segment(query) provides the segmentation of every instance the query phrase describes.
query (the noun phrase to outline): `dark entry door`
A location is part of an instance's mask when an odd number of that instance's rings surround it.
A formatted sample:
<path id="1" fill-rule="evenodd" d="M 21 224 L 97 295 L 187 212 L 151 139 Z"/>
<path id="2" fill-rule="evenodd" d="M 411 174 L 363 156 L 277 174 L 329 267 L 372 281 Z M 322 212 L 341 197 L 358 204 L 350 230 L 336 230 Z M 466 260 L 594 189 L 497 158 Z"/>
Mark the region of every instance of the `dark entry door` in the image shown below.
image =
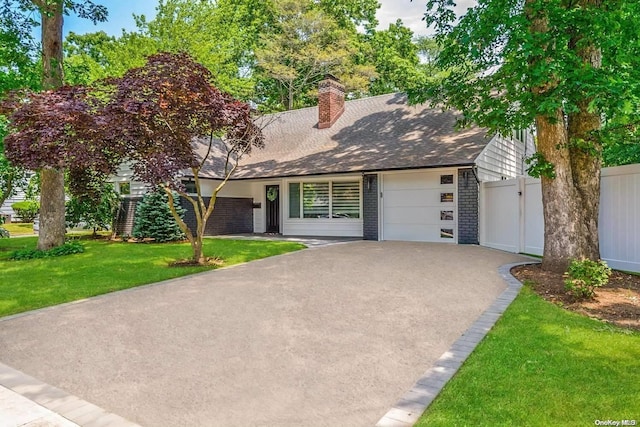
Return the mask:
<path id="1" fill-rule="evenodd" d="M 279 209 L 280 204 L 279 201 L 280 190 L 279 185 L 266 185 L 266 232 L 271 233 L 280 233 L 279 218 L 280 218 Z"/>

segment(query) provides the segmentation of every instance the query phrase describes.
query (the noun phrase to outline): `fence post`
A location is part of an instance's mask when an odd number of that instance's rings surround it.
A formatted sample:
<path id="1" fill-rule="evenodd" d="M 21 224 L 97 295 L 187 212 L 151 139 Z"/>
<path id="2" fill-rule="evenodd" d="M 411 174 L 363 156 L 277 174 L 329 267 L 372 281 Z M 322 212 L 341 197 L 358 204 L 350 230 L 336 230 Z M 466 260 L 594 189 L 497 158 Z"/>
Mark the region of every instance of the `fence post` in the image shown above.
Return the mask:
<path id="1" fill-rule="evenodd" d="M 525 206 L 526 196 L 525 192 L 526 188 L 525 181 L 525 177 L 519 176 L 516 181 L 516 189 L 518 196 L 518 253 L 522 253 L 525 252 L 525 230 L 526 222 L 525 213 L 526 211 Z"/>

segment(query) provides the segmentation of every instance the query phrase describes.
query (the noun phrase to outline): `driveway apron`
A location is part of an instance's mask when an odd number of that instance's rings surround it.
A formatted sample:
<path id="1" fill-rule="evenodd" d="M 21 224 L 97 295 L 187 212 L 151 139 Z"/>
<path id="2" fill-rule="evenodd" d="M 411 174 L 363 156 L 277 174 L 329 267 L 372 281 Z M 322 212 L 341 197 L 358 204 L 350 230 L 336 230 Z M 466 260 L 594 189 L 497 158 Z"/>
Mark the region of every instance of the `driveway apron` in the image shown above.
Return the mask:
<path id="1" fill-rule="evenodd" d="M 476 246 L 399 242 L 367 242 L 361 241 L 309 249 L 172 281 L 116 293 L 0 320 L 0 362 L 144 426 L 372 426 L 507 287 L 497 271 L 500 265 L 525 260 L 518 256 Z"/>

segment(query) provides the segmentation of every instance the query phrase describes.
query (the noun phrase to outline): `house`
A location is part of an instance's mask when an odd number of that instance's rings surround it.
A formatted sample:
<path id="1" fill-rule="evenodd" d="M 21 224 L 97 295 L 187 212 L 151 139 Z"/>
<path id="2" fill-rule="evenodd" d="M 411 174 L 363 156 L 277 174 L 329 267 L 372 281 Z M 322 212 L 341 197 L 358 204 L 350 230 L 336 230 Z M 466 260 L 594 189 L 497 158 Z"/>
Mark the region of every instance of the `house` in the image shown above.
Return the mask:
<path id="1" fill-rule="evenodd" d="M 243 158 L 236 172 L 219 195 L 214 214 L 208 225 L 207 234 L 264 233 L 304 236 L 346 236 L 374 240 L 400 240 L 478 244 L 478 203 L 480 182 L 504 179 L 524 174 L 524 157 L 534 153 L 533 137 L 522 131 L 510 139 L 488 134 L 486 129 L 476 127 L 456 130 L 456 114 L 421 105 L 410 106 L 405 95 L 398 93 L 346 101 L 344 87 L 336 80 L 330 77 L 320 83 L 318 107 L 307 108 L 266 116 L 265 147 Z M 129 232 L 134 203 L 144 191 L 144 185 L 131 180 L 131 171 L 123 169 L 115 179 L 129 196 L 123 205 L 118 231 Z M 203 194 L 208 194 L 221 176 L 222 165 L 213 161 L 201 173 L 205 177 Z M 195 219 L 187 211 L 187 224 Z M 185 176 L 187 187 L 190 180 Z"/>

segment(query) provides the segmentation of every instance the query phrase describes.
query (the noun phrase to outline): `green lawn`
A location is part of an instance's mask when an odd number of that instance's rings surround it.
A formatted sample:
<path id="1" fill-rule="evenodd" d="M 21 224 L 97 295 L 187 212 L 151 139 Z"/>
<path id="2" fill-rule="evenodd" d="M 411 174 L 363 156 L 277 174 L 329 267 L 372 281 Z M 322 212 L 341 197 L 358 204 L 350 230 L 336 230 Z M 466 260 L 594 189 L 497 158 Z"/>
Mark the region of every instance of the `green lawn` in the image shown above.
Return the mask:
<path id="1" fill-rule="evenodd" d="M 84 253 L 60 257 L 23 261 L 8 261 L 11 251 L 18 249 L 35 248 L 37 237 L 26 237 L 17 239 L 0 239 L 0 316 L 8 315 L 79 299 L 204 271 L 214 267 L 168 267 L 169 262 L 189 258 L 191 251 L 188 243 L 172 244 L 140 244 L 113 242 L 102 240 L 83 240 L 86 249 Z M 290 242 L 217 239 L 205 239 L 205 255 L 224 259 L 224 266 L 236 264 L 301 249 L 303 245 Z"/>
<path id="2" fill-rule="evenodd" d="M 583 426 L 594 425 L 596 420 L 636 420 L 636 425 L 640 424 L 640 333 L 617 328 L 564 310 L 543 300 L 525 287 L 497 324 L 421 418 L 418 426 L 535 426 L 568 425 Z"/>
<path id="3" fill-rule="evenodd" d="M 2 225 L 2 227 L 9 231 L 11 236 L 35 235 L 33 228 L 33 223 L 7 223 Z"/>

